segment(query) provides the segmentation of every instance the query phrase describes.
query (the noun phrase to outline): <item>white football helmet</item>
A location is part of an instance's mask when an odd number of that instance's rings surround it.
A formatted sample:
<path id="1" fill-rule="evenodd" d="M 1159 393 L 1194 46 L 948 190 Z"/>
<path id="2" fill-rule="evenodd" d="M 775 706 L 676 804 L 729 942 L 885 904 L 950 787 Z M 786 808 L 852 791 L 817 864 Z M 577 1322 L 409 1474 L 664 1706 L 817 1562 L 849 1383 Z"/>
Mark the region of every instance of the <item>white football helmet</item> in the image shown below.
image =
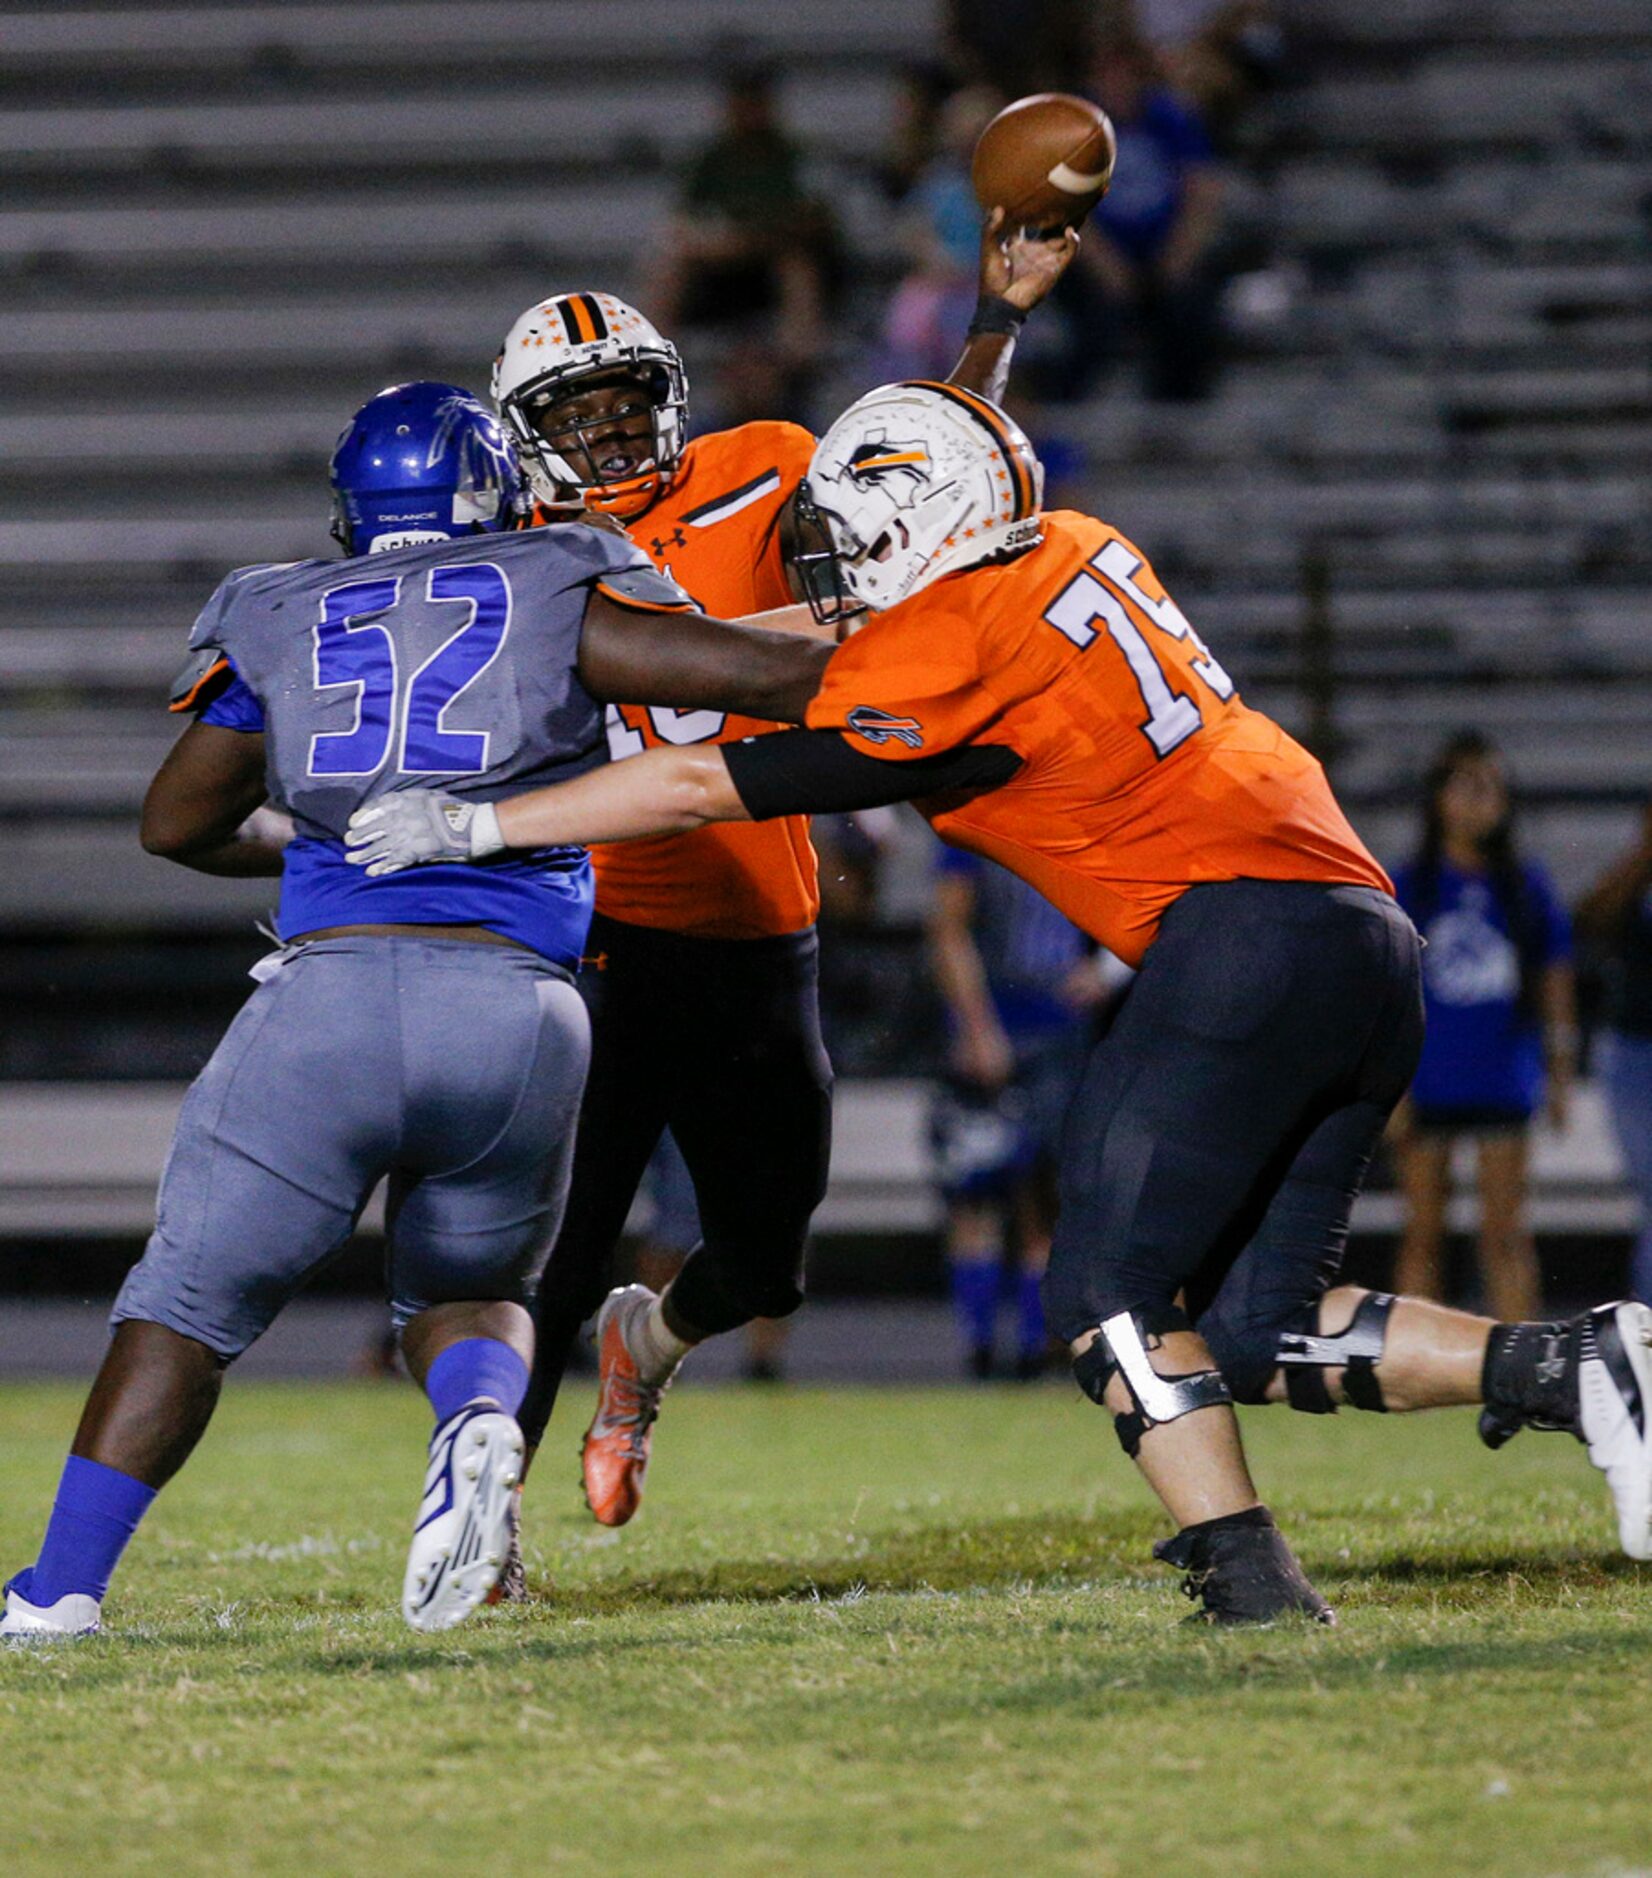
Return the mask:
<path id="1" fill-rule="evenodd" d="M 881 387 L 856 401 L 825 431 L 799 490 L 796 507 L 802 539 L 795 563 L 816 617 L 829 621 L 862 609 L 886 611 L 944 575 L 1041 540 L 1042 469 L 1025 435 L 996 404 L 959 386 L 927 381 L 910 381 Z"/>
<path id="2" fill-rule="evenodd" d="M 624 519 L 640 514 L 671 481 L 685 445 L 687 383 L 679 353 L 635 308 L 609 294 L 580 292 L 554 296 L 532 306 L 513 325 L 496 360 L 492 380 L 493 400 L 513 439 L 533 493 L 548 507 L 584 507 Z M 569 422 L 549 431 L 542 428 L 547 411 L 600 378 L 628 371 L 640 381 L 651 408 L 652 455 L 638 471 L 606 481 L 598 470 L 590 439 L 604 424 Z"/>

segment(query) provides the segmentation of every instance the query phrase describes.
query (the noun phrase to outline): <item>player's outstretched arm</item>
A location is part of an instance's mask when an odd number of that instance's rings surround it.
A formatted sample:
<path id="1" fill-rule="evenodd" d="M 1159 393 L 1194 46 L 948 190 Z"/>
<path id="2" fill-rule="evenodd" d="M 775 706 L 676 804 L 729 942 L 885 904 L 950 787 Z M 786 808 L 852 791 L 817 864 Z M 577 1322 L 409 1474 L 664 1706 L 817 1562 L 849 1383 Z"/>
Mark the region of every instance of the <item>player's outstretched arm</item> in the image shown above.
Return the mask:
<path id="1" fill-rule="evenodd" d="M 237 834 L 266 798 L 264 736 L 196 721 L 178 739 L 149 786 L 142 809 L 140 839 L 145 850 L 201 872 L 223 876 L 276 876 L 282 872 L 282 844 L 263 836 Z"/>
<path id="2" fill-rule="evenodd" d="M 354 813 L 346 835 L 348 858 L 375 876 L 427 863 L 480 860 L 503 850 L 608 843 L 686 831 L 717 821 L 757 820 L 798 813 L 847 812 L 950 791 L 976 791 L 1000 785 L 1019 768 L 1020 758 L 1004 746 L 973 746 L 897 763 L 880 761 L 853 749 L 837 731 L 796 730 L 755 737 L 737 744 L 656 749 L 574 779 L 494 804 L 480 804 L 421 790 L 395 792 Z"/>
<path id="3" fill-rule="evenodd" d="M 597 701 L 645 703 L 684 709 L 708 708 L 785 723 L 800 723 L 834 648 L 820 639 L 764 627 L 746 627 L 692 612 L 635 610 L 594 592 L 585 613 L 578 670 L 582 684 Z"/>
<path id="4" fill-rule="evenodd" d="M 1079 234 L 1069 227 L 1050 237 L 1022 230 L 1006 231 L 1004 210 L 992 210 L 983 226 L 980 250 L 979 285 L 980 300 L 962 353 L 949 381 L 999 403 L 1003 400 L 1018 331 L 1028 315 L 1052 291 L 1079 249 Z"/>

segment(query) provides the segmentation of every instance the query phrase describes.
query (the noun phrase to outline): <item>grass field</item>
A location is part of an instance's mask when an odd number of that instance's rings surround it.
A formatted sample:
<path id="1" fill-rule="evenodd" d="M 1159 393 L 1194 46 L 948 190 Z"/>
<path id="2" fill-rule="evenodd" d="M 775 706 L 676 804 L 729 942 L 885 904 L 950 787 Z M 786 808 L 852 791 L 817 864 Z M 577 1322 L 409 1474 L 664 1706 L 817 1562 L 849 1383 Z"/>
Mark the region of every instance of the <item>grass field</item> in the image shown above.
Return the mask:
<path id="1" fill-rule="evenodd" d="M 153 1512 L 109 1598 L 105 1637 L 53 1653 L 0 1652 L 0 1871 L 21 1874 L 256 1873 L 788 1873 L 1565 1874 L 1652 1872 L 1652 1572 L 1617 1558 L 1603 1490 L 1575 1443 L 1527 1434 L 1496 1458 L 1477 1447 L 1469 1418 L 1253 1415 L 1246 1425 L 1261 1481 L 1343 1626 L 1214 1635 L 1181 1627 L 1174 1577 L 1147 1557 L 1163 1528 L 1100 1418 L 1068 1392 L 681 1392 L 667 1405 L 646 1514 L 621 1535 L 591 1525 L 573 1486 L 574 1418 L 554 1434 L 528 1505 L 533 1601 L 432 1640 L 404 1630 L 395 1606 L 427 1427 L 412 1392 L 369 1385 L 231 1387 L 203 1451 Z M 8 1571 L 31 1558 L 79 1391 L 20 1384 L 0 1390 L 0 1560 Z"/>

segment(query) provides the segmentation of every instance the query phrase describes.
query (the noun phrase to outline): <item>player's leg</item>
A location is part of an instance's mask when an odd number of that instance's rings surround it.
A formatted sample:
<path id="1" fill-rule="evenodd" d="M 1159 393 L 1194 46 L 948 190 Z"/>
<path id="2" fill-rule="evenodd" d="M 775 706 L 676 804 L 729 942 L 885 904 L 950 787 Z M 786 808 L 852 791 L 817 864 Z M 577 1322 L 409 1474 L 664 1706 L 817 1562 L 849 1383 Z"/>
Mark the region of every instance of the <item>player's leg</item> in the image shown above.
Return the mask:
<path id="1" fill-rule="evenodd" d="M 1307 1137 L 1251 1239 L 1206 1306 L 1196 1284 L 1190 1290 L 1197 1321 L 1238 1401 L 1284 1401 L 1307 1413 L 1331 1413 L 1343 1406 L 1375 1412 L 1406 1412 L 1445 1406 L 1482 1404 L 1481 1435 L 1495 1448 L 1524 1426 L 1574 1433 L 1585 1444 L 1612 1491 L 1623 1545 L 1634 1556 L 1652 1555 L 1652 1452 L 1646 1410 L 1652 1406 L 1652 1311 L 1627 1303 L 1603 1306 L 1568 1321 L 1492 1321 L 1434 1303 L 1336 1283 L 1355 1194 L 1385 1115 L 1381 1088 L 1331 1113 Z"/>
<path id="2" fill-rule="evenodd" d="M 636 1246 L 632 1262 L 635 1280 L 657 1294 L 671 1283 L 703 1238 L 692 1177 L 670 1130 L 663 1132 L 645 1171 L 641 1189 L 650 1211 L 649 1226 Z"/>
<path id="3" fill-rule="evenodd" d="M 1012 1111 L 1018 1100 L 1006 1089 L 990 1089 L 963 1079 L 949 1079 L 935 1089 L 929 1108 L 928 1131 L 940 1193 L 946 1207 L 946 1254 L 949 1297 L 964 1350 L 965 1373 L 976 1381 L 988 1381 L 992 1376 L 1007 1243 L 1008 1209 L 1023 1156 L 1023 1132 Z"/>
<path id="4" fill-rule="evenodd" d="M 1048 1351 L 1048 1329 L 1042 1301 L 1042 1287 L 1050 1252 L 1053 1216 L 1043 1167 L 1034 1169 L 1018 1188 L 1016 1196 L 1016 1246 L 1015 1271 L 1017 1335 L 1016 1379 L 1032 1381 L 1044 1373 Z"/>
<path id="5" fill-rule="evenodd" d="M 592 926 L 591 952 L 603 963 L 582 975 L 581 988 L 591 1019 L 591 1057 L 576 1136 L 572 1174 L 561 1225 L 534 1302 L 535 1352 L 530 1382 L 520 1415 L 530 1468 L 552 1414 L 580 1328 L 599 1309 L 612 1283 L 612 1259 L 647 1165 L 665 1126 L 669 1080 L 676 1051 L 676 1013 L 681 1001 L 668 971 L 654 959 L 647 934 L 599 916 Z"/>
<path id="6" fill-rule="evenodd" d="M 1070 1028 L 1021 1050 L 1016 1083 L 1024 1101 L 1024 1120 L 1032 1162 L 1014 1195 L 1016 1312 L 1018 1331 L 1017 1378 L 1033 1381 L 1048 1369 L 1049 1333 L 1042 1295 L 1057 1214 L 1056 1176 L 1065 1121 L 1084 1071 L 1094 1026 L 1075 1020 Z"/>
<path id="7" fill-rule="evenodd" d="M 745 1377 L 748 1382 L 760 1384 L 776 1384 L 785 1381 L 784 1361 L 790 1330 L 789 1320 L 760 1317 L 752 1320 L 746 1327 L 746 1356 Z"/>
<path id="8" fill-rule="evenodd" d="M 313 1271 L 340 1247 L 395 1140 L 395 1124 L 356 1045 L 335 1049 L 337 962 L 302 956 L 291 960 L 248 1001 L 184 1101 L 163 1176 L 154 1235 L 115 1303 L 113 1339 L 86 1404 L 36 1565 L 11 1580 L 2 1634 L 94 1629 L 108 1581 L 144 1513 L 197 1444 L 215 1409 L 224 1369 L 261 1334 Z M 330 1127 L 318 1130 L 311 1119 L 317 1086 L 328 1088 Z"/>
<path id="9" fill-rule="evenodd" d="M 818 1025 L 818 940 L 810 933 L 742 942 L 683 941 L 681 1013 L 670 1125 L 693 1179 L 704 1239 L 658 1298 L 635 1286 L 611 1296 L 598 1323 L 603 1398 L 584 1447 L 587 1496 L 606 1523 L 624 1523 L 638 1504 L 661 1393 L 689 1349 L 705 1339 L 761 1318 L 784 1319 L 802 1302 L 803 1258 L 810 1218 L 825 1189 L 830 1148 L 830 1068 Z"/>
<path id="10" fill-rule="evenodd" d="M 416 993 L 403 1001 L 404 1119 L 389 1217 L 391 1289 L 410 1369 L 430 1398 L 435 1424 L 404 1588 L 403 1613 L 416 1629 L 441 1630 L 463 1621 L 488 1594 L 506 1559 L 525 1447 L 516 1417 L 528 1385 L 534 1333 L 528 1306 L 565 1200 L 589 1048 L 589 1020 L 573 984 L 526 951 L 397 940 L 401 974 Z"/>
<path id="11" fill-rule="evenodd" d="M 980 1382 L 991 1379 L 1005 1254 L 1005 1210 L 1002 1198 L 992 1195 L 952 1196 L 947 1207 L 947 1251 L 949 1288 L 956 1317 L 965 1342 L 967 1374 Z"/>
<path id="12" fill-rule="evenodd" d="M 1182 1529 L 1158 1554 L 1189 1569 L 1210 1618 L 1252 1620 L 1294 1610 L 1328 1616 L 1258 1499 L 1244 1462 L 1229 1390 L 1207 1345 L 1175 1300 L 1202 1272 L 1221 1267 L 1249 1240 L 1303 1145 L 1382 1035 L 1395 1033 L 1394 1055 L 1410 1055 L 1381 1112 L 1404 1088 L 1421 1034 L 1415 934 L 1390 901 L 1362 890 L 1240 882 L 1193 890 L 1172 908 L 1106 1040 L 1095 1051 L 1075 1102 L 1063 1146 L 1061 1205 L 1047 1288 L 1053 1326 L 1075 1352 L 1075 1375 L 1090 1398 L 1114 1410 L 1121 1439 Z"/>
<path id="13" fill-rule="evenodd" d="M 1484 1299 L 1491 1315 L 1502 1321 L 1534 1320 L 1541 1312 L 1541 1281 L 1536 1252 L 1527 1216 L 1527 1137 L 1522 1127 L 1480 1133 L 1476 1142 L 1480 1213 L 1478 1252 Z"/>
<path id="14" fill-rule="evenodd" d="M 704 994 L 696 1017 L 705 1049 L 683 1067 L 672 1108 L 671 1126 L 693 1178 L 704 1238 L 661 1299 L 661 1316 L 677 1333 L 697 1342 L 759 1318 L 784 1319 L 803 1302 L 803 1253 L 812 1216 L 825 1192 L 830 1158 L 832 1074 L 820 1028 L 818 1004 L 818 938 L 811 932 L 726 946 L 701 980 Z"/>
<path id="15" fill-rule="evenodd" d="M 1396 1164 L 1405 1203 L 1405 1219 L 1395 1267 L 1395 1286 L 1398 1293 L 1421 1298 L 1439 1298 L 1444 1292 L 1442 1263 L 1450 1185 L 1451 1135 L 1438 1131 L 1421 1129 L 1413 1123 L 1395 1144 Z"/>
<path id="16" fill-rule="evenodd" d="M 1652 1308 L 1620 1300 L 1564 1320 L 1499 1322 L 1423 1301 L 1338 1285 L 1281 1334 L 1282 1369 L 1261 1395 L 1241 1399 L 1289 1400 L 1296 1407 L 1327 1413 L 1343 1405 L 1386 1412 L 1405 1412 L 1445 1406 L 1481 1405 L 1480 1436 L 1495 1450 L 1524 1427 L 1571 1434 L 1584 1443 L 1612 1493 L 1622 1546 L 1633 1558 L 1652 1558 Z"/>
<path id="17" fill-rule="evenodd" d="M 657 1286 L 668 1287 L 701 1240 L 698 1211 L 691 1175 L 671 1135 L 661 1134 L 644 1178 L 650 1184 L 655 1210 L 652 1275 L 640 1267 L 635 1282 L 615 1290 L 603 1301 L 597 1324 L 599 1384 L 597 1404 L 581 1444 L 582 1478 L 587 1505 L 601 1525 L 625 1525 L 640 1506 L 661 1394 L 683 1353 L 683 1346 L 659 1321 Z"/>

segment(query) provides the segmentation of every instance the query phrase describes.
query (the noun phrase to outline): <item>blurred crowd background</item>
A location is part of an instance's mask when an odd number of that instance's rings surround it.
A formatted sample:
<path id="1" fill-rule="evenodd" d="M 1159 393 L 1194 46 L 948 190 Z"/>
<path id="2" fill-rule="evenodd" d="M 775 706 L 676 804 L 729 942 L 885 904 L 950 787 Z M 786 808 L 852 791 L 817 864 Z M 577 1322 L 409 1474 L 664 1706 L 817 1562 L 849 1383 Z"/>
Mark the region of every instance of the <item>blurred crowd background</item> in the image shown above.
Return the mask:
<path id="1" fill-rule="evenodd" d="M 874 381 L 949 369 L 973 304 L 978 215 L 967 182 L 974 137 L 1008 98 L 1043 88 L 1088 92 L 1119 129 L 1117 177 L 1065 282 L 1023 335 L 1011 401 L 1046 462 L 1050 504 L 1089 508 L 1135 537 L 1248 697 L 1310 743 L 1430 938 L 1431 1054 L 1357 1228 L 1365 1268 L 1518 1317 L 1548 1296 L 1652 1281 L 1638 1193 L 1652 1201 L 1652 14 L 1626 0 L 837 0 L 825 9 L 738 0 L 468 0 L 263 5 L 0 7 L 0 804 L 0 1290 L 97 1295 L 138 1251 L 175 1102 L 245 993 L 268 887 L 192 876 L 138 850 L 136 806 L 175 729 L 162 706 L 193 613 L 228 566 L 329 552 L 324 463 L 349 412 L 387 381 L 435 376 L 480 390 L 515 314 L 548 293 L 601 286 L 636 301 L 683 350 L 695 430 L 784 415 L 818 427 Z M 893 811 L 823 822 L 825 1020 L 842 1087 L 835 1185 L 821 1216 L 817 1277 L 827 1290 L 940 1290 L 946 1249 L 968 1371 L 1035 1374 L 1043 1357 L 1034 1283 L 1049 1218 L 1044 1156 L 1078 1040 L 1103 1023 L 1126 975 L 988 869 L 941 863 L 916 817 Z M 692 1228 L 692 1196 L 664 1164 L 637 1225 L 642 1259 L 669 1259 Z"/>

